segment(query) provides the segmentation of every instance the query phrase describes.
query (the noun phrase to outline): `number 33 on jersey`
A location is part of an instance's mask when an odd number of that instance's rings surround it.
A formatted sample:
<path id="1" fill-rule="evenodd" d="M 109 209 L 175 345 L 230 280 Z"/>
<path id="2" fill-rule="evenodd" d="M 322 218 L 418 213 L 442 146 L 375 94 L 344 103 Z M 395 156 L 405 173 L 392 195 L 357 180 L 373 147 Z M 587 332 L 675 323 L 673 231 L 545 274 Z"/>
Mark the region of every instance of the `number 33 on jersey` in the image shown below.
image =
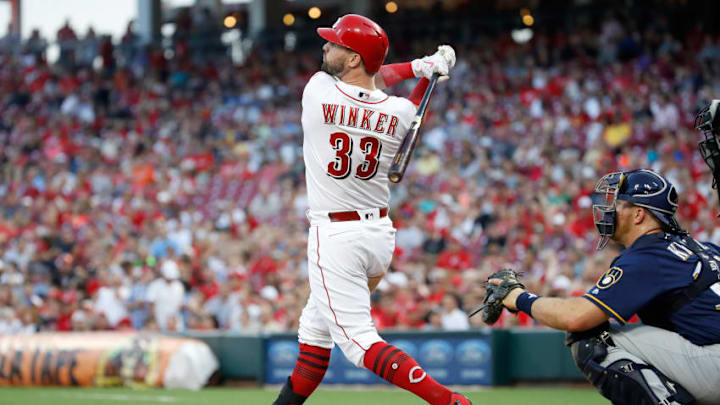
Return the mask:
<path id="1" fill-rule="evenodd" d="M 390 195 L 387 175 L 391 162 L 415 114 L 416 108 L 408 99 L 390 96 L 379 90 L 371 91 L 342 82 L 324 72 L 318 72 L 310 80 L 304 89 L 302 103 L 303 151 L 306 170 L 309 204 L 310 210 L 327 211 L 387 207 Z"/>

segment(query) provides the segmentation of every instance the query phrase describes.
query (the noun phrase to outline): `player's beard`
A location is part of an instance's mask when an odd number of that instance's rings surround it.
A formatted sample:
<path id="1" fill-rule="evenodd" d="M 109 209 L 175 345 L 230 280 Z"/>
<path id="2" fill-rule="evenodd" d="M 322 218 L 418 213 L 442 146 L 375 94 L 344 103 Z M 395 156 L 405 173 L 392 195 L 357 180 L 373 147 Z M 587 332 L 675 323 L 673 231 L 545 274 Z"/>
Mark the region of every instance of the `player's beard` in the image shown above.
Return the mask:
<path id="1" fill-rule="evenodd" d="M 335 63 L 328 62 L 325 58 L 321 66 L 321 70 L 333 76 L 339 77 L 344 70 L 344 60 L 335 61 Z"/>

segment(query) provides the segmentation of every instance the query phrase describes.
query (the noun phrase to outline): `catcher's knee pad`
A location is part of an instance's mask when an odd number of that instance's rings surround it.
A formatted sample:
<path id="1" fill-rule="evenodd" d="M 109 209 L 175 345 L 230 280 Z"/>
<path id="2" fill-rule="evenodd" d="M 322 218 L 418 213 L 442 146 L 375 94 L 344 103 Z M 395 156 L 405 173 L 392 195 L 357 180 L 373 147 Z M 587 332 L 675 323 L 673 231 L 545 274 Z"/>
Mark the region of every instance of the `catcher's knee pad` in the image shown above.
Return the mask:
<path id="1" fill-rule="evenodd" d="M 598 389 L 600 393 L 615 405 L 688 405 L 696 402 L 691 394 L 678 384 L 671 380 L 654 367 L 644 363 L 639 359 L 627 353 L 619 353 L 613 356 L 608 356 L 608 346 L 602 339 L 595 337 L 576 342 L 571 347 L 571 352 L 576 364 L 588 380 Z"/>
<path id="2" fill-rule="evenodd" d="M 576 341 L 570 346 L 572 356 L 576 365 L 580 370 L 588 381 L 597 387 L 597 381 L 603 376 L 604 368 L 599 364 L 607 355 L 607 345 L 597 337 L 588 338 Z"/>

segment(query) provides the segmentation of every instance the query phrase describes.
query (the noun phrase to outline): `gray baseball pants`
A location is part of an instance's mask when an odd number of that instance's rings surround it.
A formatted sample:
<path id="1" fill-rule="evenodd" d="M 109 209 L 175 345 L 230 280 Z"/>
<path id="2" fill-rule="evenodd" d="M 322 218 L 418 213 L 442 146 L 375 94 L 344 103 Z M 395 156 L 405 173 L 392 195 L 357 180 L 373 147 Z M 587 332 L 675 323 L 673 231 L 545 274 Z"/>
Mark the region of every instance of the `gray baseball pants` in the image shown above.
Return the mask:
<path id="1" fill-rule="evenodd" d="M 611 359 L 623 358 L 623 351 L 628 353 L 655 367 L 676 383 L 680 384 L 696 398 L 698 405 L 720 405 L 720 344 L 701 346 L 695 345 L 676 333 L 650 326 L 637 324 L 624 326 L 612 325 L 610 334 L 617 348 L 610 348 L 608 357 L 603 363 Z"/>

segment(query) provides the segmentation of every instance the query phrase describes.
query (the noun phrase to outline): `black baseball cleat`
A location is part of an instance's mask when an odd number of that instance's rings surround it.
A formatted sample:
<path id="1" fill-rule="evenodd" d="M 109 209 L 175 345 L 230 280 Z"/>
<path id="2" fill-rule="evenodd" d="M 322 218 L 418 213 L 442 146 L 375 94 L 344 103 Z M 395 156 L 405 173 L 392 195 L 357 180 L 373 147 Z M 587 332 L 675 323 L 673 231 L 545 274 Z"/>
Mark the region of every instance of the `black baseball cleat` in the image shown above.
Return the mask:
<path id="1" fill-rule="evenodd" d="M 293 390 L 292 382 L 289 376 L 278 397 L 272 405 L 302 405 L 307 398 L 295 393 Z"/>
<path id="2" fill-rule="evenodd" d="M 459 393 L 455 392 L 451 395 L 451 400 L 449 405 L 472 405 L 472 402 L 466 397 Z"/>

